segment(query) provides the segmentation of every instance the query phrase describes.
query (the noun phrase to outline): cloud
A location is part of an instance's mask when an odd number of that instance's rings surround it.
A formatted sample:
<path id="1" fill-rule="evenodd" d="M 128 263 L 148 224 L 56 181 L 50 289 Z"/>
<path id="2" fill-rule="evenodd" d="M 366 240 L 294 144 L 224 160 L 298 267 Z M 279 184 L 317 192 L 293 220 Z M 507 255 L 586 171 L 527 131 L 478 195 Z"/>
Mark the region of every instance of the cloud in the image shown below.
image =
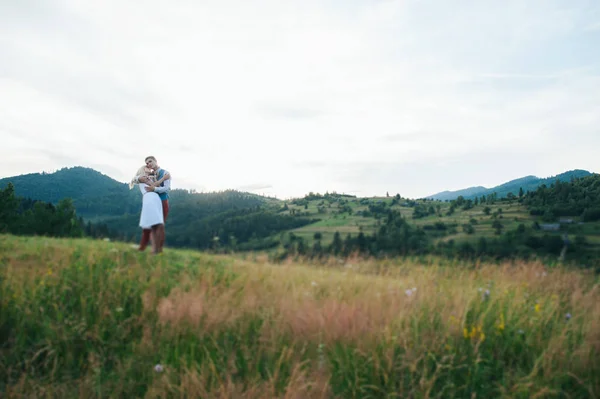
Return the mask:
<path id="1" fill-rule="evenodd" d="M 252 184 L 244 185 L 237 187 L 237 190 L 242 191 L 247 191 L 251 192 L 256 191 L 264 191 L 264 190 L 272 188 L 273 186 L 269 184 L 261 183 L 256 183 Z"/>
<path id="2" fill-rule="evenodd" d="M 267 118 L 282 119 L 291 119 L 295 120 L 315 118 L 326 114 L 325 110 L 314 109 L 299 107 L 275 105 L 264 105 L 256 108 L 259 115 L 261 115 Z"/>
<path id="3" fill-rule="evenodd" d="M 327 0 L 238 2 L 182 1 L 167 6 L 156 0 L 125 3 L 113 0 L 99 2 L 27 0 L 0 4 L 0 130 L 6 137 L 0 155 L 9 165 L 1 172 L 14 174 L 60 168 L 65 161 L 95 166 L 125 182 L 147 154 L 154 154 L 173 175 L 174 186 L 212 191 L 254 185 L 282 197 L 303 195 L 310 191 L 350 190 L 368 195 L 398 188 L 403 195 L 417 195 L 487 183 L 490 176 L 500 179 L 515 174 L 545 176 L 562 172 L 556 168 L 593 168 L 599 140 L 600 55 L 597 51 L 600 5 L 582 0 L 567 3 L 547 0 L 461 3 L 396 0 L 370 2 Z"/>

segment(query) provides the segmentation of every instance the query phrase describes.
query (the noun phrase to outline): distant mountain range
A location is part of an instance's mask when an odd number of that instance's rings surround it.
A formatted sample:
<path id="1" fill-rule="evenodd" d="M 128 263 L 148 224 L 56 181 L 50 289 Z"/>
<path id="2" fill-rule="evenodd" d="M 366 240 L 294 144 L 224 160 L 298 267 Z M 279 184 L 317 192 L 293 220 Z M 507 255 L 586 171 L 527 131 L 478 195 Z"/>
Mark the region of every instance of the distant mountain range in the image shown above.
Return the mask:
<path id="1" fill-rule="evenodd" d="M 141 198 L 138 190 L 130 190 L 127 184 L 119 182 L 91 168 L 75 167 L 61 169 L 53 173 L 34 173 L 0 179 L 0 188 L 4 188 L 11 181 L 15 187 L 15 192 L 19 196 L 56 204 L 61 199 L 67 197 L 72 198 L 78 214 L 87 219 L 98 220 L 130 214 L 138 214 L 141 206 Z M 480 186 L 454 191 L 445 191 L 426 197 L 443 201 L 456 199 L 460 196 L 469 199 L 496 192 L 499 199 L 511 192 L 517 196 L 521 187 L 524 192 L 533 191 L 543 184 L 549 185 L 557 180 L 566 181 L 591 175 L 589 171 L 576 169 L 548 178 L 528 176 L 513 180 L 498 186 L 490 188 Z M 270 199 L 253 194 L 229 190 L 222 193 L 189 193 L 185 190 L 173 190 L 171 195 L 177 198 L 176 203 L 186 202 L 203 203 L 217 201 L 226 204 L 223 208 L 227 209 L 235 203 L 235 207 L 242 208 L 272 201 Z"/>
<path id="2" fill-rule="evenodd" d="M 455 191 L 444 191 L 425 198 L 444 201 L 449 200 L 453 200 L 461 196 L 467 199 L 471 199 L 494 193 L 500 198 L 506 197 L 510 192 L 517 196 L 521 187 L 524 192 L 533 191 L 544 184 L 548 186 L 557 180 L 564 181 L 570 181 L 571 179 L 585 177 L 591 175 L 590 171 L 576 169 L 554 176 L 546 178 L 540 178 L 532 175 L 519 178 L 491 188 L 480 186 L 472 187 Z"/>

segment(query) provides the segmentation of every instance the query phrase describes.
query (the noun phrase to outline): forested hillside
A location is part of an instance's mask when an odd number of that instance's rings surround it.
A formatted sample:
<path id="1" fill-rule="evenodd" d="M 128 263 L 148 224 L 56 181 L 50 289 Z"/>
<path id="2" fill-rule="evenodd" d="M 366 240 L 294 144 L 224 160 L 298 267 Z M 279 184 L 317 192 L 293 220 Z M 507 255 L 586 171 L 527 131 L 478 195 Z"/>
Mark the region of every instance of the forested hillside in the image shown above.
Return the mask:
<path id="1" fill-rule="evenodd" d="M 64 168 L 54 173 L 35 173 L 0 179 L 0 188 L 4 188 L 10 181 L 14 186 L 16 196 L 57 204 L 62 198 L 71 198 L 78 214 L 84 218 L 96 220 L 108 217 L 138 212 L 141 203 L 139 193 L 129 189 L 127 185 L 119 182 L 90 168 L 76 167 L 72 168 Z"/>
<path id="2" fill-rule="evenodd" d="M 303 226 L 315 221 L 300 214 L 291 216 L 277 213 L 279 201 L 249 193 L 232 190 L 208 193 L 197 193 L 187 190 L 175 189 L 170 192 L 170 211 L 167 222 L 167 244 L 173 246 L 197 248 L 201 249 L 227 247 L 253 249 L 260 249 L 276 246 L 278 241 L 266 238 L 279 232 Z M 84 219 L 85 232 L 91 235 L 99 231 L 108 237 L 125 241 L 138 241 L 141 233 L 138 223 L 142 202 L 142 196 L 137 188 L 130 190 L 128 185 L 116 181 L 92 169 L 77 167 L 63 169 L 51 174 L 32 174 L 7 178 L 0 180 L 0 188 L 12 183 L 16 195 L 27 201 L 41 201 L 56 205 L 66 198 L 78 215 Z M 38 214 L 38 220 L 44 218 Z"/>
<path id="3" fill-rule="evenodd" d="M 170 212 L 166 224 L 167 246 L 226 251 L 269 250 L 279 258 L 298 255 L 311 257 L 360 255 L 369 256 L 396 256 L 433 254 L 460 258 L 526 258 L 537 256 L 570 260 L 587 265 L 597 264 L 600 257 L 600 175 L 595 174 L 566 181 L 557 180 L 528 192 L 521 187 L 514 193 L 501 198 L 496 192 L 469 199 L 462 196 L 450 201 L 420 200 L 404 198 L 399 194 L 384 197 L 366 198 L 334 193 L 310 193 L 303 198 L 281 201 L 232 190 L 215 193 L 195 193 L 184 190 L 172 190 L 170 198 Z M 29 176 L 29 180 L 11 179 L 22 185 L 21 192 L 35 193 L 32 182 L 39 187 L 51 187 L 55 191 L 73 194 L 74 199 L 64 198 L 62 205 L 31 205 L 41 196 L 47 195 L 50 191 L 43 191 L 35 198 L 23 198 L 18 213 L 24 217 L 20 220 L 38 220 L 40 226 L 53 218 L 42 209 L 62 209 L 66 204 L 78 211 L 76 219 L 86 235 L 135 242 L 139 240 L 141 231 L 138 225 L 142 201 L 139 192 L 98 173 L 80 168 L 58 171 L 59 179 L 54 179 L 56 174 Z M 61 190 L 67 181 L 80 181 L 80 191 L 104 187 L 105 197 L 77 191 L 71 186 Z M 120 193 L 124 197 L 111 206 L 101 203 Z M 50 227 L 40 230 L 52 236 L 57 231 Z M 32 231 L 23 228 L 14 230 L 26 235 Z M 64 179 L 66 173 L 76 174 L 73 179 Z M 84 220 L 79 215 L 78 203 L 83 210 Z M 84 183 L 84 176 L 91 180 Z"/>
<path id="4" fill-rule="evenodd" d="M 549 187 L 544 185 L 534 192 L 532 192 L 525 196 L 523 203 L 529 207 L 532 215 L 541 215 L 548 221 L 553 221 L 558 217 L 571 216 L 580 217 L 582 222 L 591 222 L 600 220 L 600 175 L 593 175 L 588 177 L 568 182 L 557 181 Z"/>

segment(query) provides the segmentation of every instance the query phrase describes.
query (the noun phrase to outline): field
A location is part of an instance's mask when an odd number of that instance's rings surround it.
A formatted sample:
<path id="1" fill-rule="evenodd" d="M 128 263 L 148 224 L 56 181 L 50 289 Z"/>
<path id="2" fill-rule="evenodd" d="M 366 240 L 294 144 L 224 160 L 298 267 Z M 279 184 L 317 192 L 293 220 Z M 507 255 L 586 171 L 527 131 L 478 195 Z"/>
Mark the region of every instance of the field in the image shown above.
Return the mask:
<path id="1" fill-rule="evenodd" d="M 289 212 L 303 213 L 312 218 L 319 219 L 318 222 L 292 230 L 294 234 L 307 240 L 309 244 L 313 244 L 315 232 L 322 235 L 321 243 L 327 245 L 332 242 L 335 232 L 339 232 L 343 238 L 349 233 L 355 235 L 362 231 L 366 234 L 371 234 L 377 231 L 380 222 L 373 216 L 363 217 L 361 212 L 368 210 L 368 204 L 386 203 L 387 209 L 397 210 L 411 224 L 422 227 L 440 222 L 450 226 L 454 225 L 456 231 L 434 238 L 433 242 L 453 240 L 458 242 L 465 241 L 475 243 L 480 237 L 498 238 L 492 225 L 495 219 L 503 225 L 503 232 L 514 230 L 522 223 L 529 228 L 534 222 L 543 223 L 542 218 L 531 216 L 526 207 L 517 201 L 507 202 L 498 201 L 495 205 L 478 205 L 465 211 L 458 207 L 452 215 L 447 214 L 451 203 L 418 200 L 414 202 L 428 206 L 439 207 L 439 213 L 421 218 L 413 218 L 414 207 L 404 205 L 408 201 L 402 200 L 393 205 L 393 197 L 374 197 L 372 198 L 347 198 L 343 199 L 344 204 L 352 209 L 352 213 L 341 211 L 340 203 L 336 200 L 329 203 L 325 200 L 315 199 L 307 201 L 307 206 L 288 204 Z M 575 222 L 572 226 L 565 225 L 562 231 L 548 233 L 557 234 L 582 235 L 590 245 L 600 252 L 600 223 L 596 222 L 583 225 L 577 225 L 578 218 L 574 218 Z M 474 230 L 472 234 L 466 234 L 461 227 L 466 224 L 471 224 Z M 490 214 L 486 216 L 484 209 L 489 206 Z M 539 232 L 540 236 L 546 232 Z M 319 207 L 323 208 L 320 213 Z"/>
<path id="2" fill-rule="evenodd" d="M 598 277 L 583 271 L 549 267 L 536 263 L 466 265 L 437 259 L 370 261 L 353 260 L 317 265 L 298 263 L 272 264 L 258 254 L 241 257 L 209 255 L 191 251 L 169 250 L 159 257 L 137 252 L 126 244 L 98 241 L 0 236 L 0 390 L 6 398 L 35 397 L 69 398 L 82 397 L 346 398 L 404 397 L 409 398 L 547 398 L 596 398 L 600 393 L 600 294 Z"/>

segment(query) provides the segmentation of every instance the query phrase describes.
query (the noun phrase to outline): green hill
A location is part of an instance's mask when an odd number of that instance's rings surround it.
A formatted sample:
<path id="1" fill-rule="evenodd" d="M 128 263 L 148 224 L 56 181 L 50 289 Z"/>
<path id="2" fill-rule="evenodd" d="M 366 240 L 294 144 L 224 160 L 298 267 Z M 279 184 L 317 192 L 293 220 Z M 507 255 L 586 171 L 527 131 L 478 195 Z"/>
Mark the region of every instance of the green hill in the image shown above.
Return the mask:
<path id="1" fill-rule="evenodd" d="M 468 188 L 456 191 L 445 191 L 426 197 L 429 199 L 434 199 L 442 201 L 457 199 L 460 195 L 467 199 L 472 199 L 476 197 L 486 196 L 495 193 L 500 198 L 504 198 L 510 193 L 517 196 L 522 188 L 523 192 L 536 190 L 539 187 L 544 184 L 548 186 L 558 180 L 565 182 L 571 181 L 571 179 L 583 177 L 593 174 L 584 170 L 572 170 L 558 175 L 545 178 L 541 178 L 534 176 L 527 176 L 513 180 L 491 188 L 486 188 L 482 186 Z"/>
<path id="2" fill-rule="evenodd" d="M 97 221 L 110 220 L 124 216 L 139 215 L 141 207 L 141 196 L 138 189 L 130 190 L 127 184 L 119 182 L 93 169 L 81 167 L 62 168 L 54 173 L 36 173 L 17 176 L 0 179 L 0 189 L 4 188 L 10 181 L 14 184 L 16 196 L 57 204 L 62 198 L 71 198 L 79 216 Z M 178 207 L 184 204 L 184 213 L 187 218 L 200 218 L 224 211 L 235 209 L 249 208 L 271 203 L 275 200 L 253 194 L 230 190 L 208 193 L 196 193 L 180 189 L 173 189 L 170 194 L 172 206 Z"/>
<path id="3" fill-rule="evenodd" d="M 4 188 L 10 181 L 14 184 L 16 196 L 57 204 L 62 198 L 71 198 L 78 214 L 84 218 L 97 220 L 109 217 L 118 216 L 139 211 L 141 201 L 138 193 L 129 189 L 127 185 L 119 182 L 91 168 L 75 167 L 61 169 L 53 173 L 36 173 L 17 176 L 0 179 L 0 188 Z"/>
<path id="4" fill-rule="evenodd" d="M 167 244 L 173 246 L 185 246 L 199 248 L 228 245 L 233 241 L 242 244 L 254 241 L 256 247 L 274 245 L 271 241 L 263 242 L 263 239 L 280 231 L 298 227 L 311 222 L 311 220 L 301 216 L 294 217 L 276 213 L 279 201 L 249 193 L 232 190 L 208 193 L 196 193 L 185 190 L 175 189 L 170 192 L 170 211 L 168 219 L 168 231 Z M 141 195 L 137 189 L 130 190 L 128 186 L 89 168 L 76 167 L 62 169 L 52 174 L 38 173 L 0 179 L 0 190 L 12 182 L 17 196 L 55 204 L 64 198 L 71 198 L 78 216 L 95 223 L 101 223 L 107 230 L 110 237 L 130 241 L 138 241 L 141 231 L 138 225 L 141 208 Z M 219 236 L 219 241 L 215 243 L 214 238 Z"/>
<path id="5" fill-rule="evenodd" d="M 316 255 L 330 253 L 343 256 L 358 251 L 374 255 L 385 254 L 432 253 L 470 257 L 483 256 L 502 257 L 544 255 L 555 260 L 563 256 L 565 233 L 568 237 L 567 259 L 590 265 L 598 263 L 590 259 L 600 253 L 600 219 L 596 204 L 600 202 L 600 192 L 595 189 L 599 175 L 581 171 L 572 171 L 550 179 L 523 178 L 498 187 L 505 191 L 512 186 L 527 187 L 528 183 L 549 183 L 520 197 L 476 196 L 447 202 L 429 199 L 412 200 L 398 196 L 365 198 L 334 193 L 318 194 L 311 193 L 303 198 L 281 201 L 232 190 L 215 193 L 192 193 L 185 190 L 173 190 L 171 194 L 171 209 L 167 223 L 167 246 L 229 251 L 270 250 L 284 254 Z M 35 174 L 2 180 L 13 181 L 18 194 L 40 199 L 57 199 L 56 192 L 72 195 L 77 215 L 103 224 L 110 237 L 127 241 L 138 241 L 140 232 L 138 225 L 141 203 L 138 192 L 93 170 L 82 168 L 70 168 L 51 174 Z M 561 224 L 558 217 L 569 217 L 570 222 Z M 575 176 L 588 173 L 587 177 L 576 179 Z"/>

